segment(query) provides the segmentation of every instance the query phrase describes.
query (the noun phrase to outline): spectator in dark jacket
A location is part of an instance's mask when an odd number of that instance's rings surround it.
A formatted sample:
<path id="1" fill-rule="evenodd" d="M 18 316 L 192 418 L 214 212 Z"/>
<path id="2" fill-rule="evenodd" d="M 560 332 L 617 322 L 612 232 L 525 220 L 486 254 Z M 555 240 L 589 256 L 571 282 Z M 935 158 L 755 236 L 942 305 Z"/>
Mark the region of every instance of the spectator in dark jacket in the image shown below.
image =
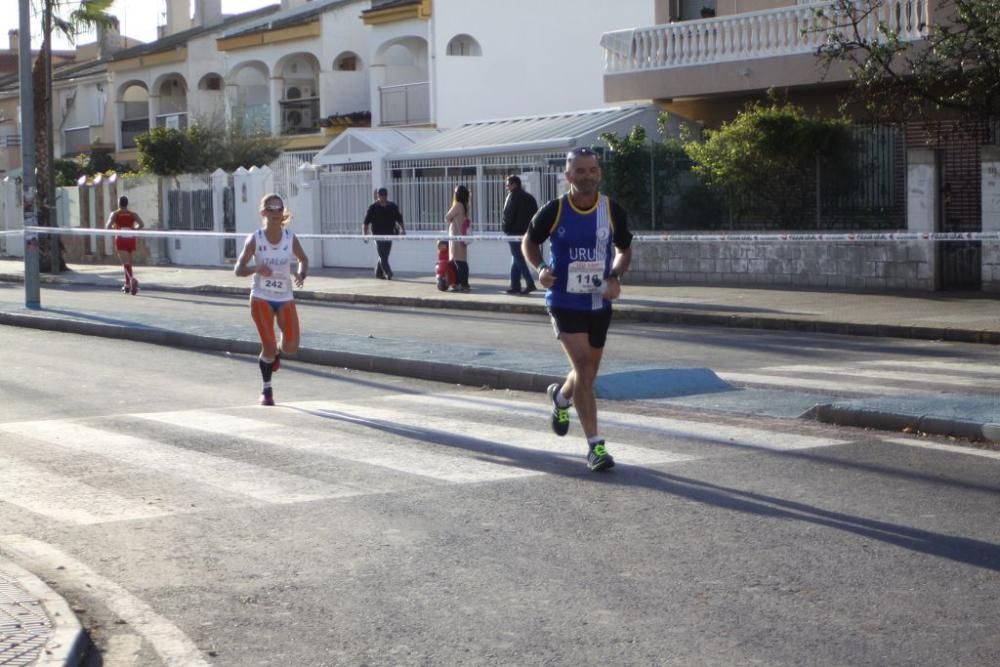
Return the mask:
<path id="1" fill-rule="evenodd" d="M 509 175 L 506 180 L 506 185 L 508 192 L 503 211 L 503 232 L 509 236 L 523 236 L 528 229 L 531 220 L 538 209 L 537 200 L 529 193 L 524 191 L 521 186 L 521 179 L 516 175 Z M 512 259 L 510 271 L 510 286 L 506 293 L 511 294 L 528 294 L 536 290 L 534 280 L 525 260 L 520 240 L 509 242 Z M 524 277 L 525 289 L 521 289 L 521 277 Z"/>
<path id="2" fill-rule="evenodd" d="M 388 200 L 388 192 L 386 188 L 379 188 L 376 192 L 376 201 L 368 209 L 363 224 L 363 235 L 368 235 L 370 230 L 376 236 L 394 235 L 399 234 L 405 235 L 402 216 L 396 204 Z M 375 269 L 375 278 L 391 280 L 393 276 L 389 263 L 392 241 L 384 240 L 377 240 L 376 243 L 379 259 Z"/>

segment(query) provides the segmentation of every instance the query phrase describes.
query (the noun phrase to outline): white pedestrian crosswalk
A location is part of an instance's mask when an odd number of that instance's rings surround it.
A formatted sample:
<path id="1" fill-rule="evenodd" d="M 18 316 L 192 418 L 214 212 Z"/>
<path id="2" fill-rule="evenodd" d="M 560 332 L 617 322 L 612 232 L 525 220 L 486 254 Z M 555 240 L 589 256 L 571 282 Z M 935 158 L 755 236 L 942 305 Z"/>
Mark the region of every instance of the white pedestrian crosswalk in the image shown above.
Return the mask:
<path id="1" fill-rule="evenodd" d="M 992 395 L 1000 393 L 1000 363 L 977 363 L 965 361 L 894 359 L 896 358 L 849 362 L 831 365 L 789 364 L 763 367 L 749 371 L 744 370 L 716 373 L 724 380 L 738 386 L 789 388 L 806 391 L 874 395 L 899 395 L 933 391 L 958 391 Z"/>
<path id="2" fill-rule="evenodd" d="M 423 485 L 495 483 L 553 474 L 585 474 L 585 445 L 578 429 L 559 439 L 548 430 L 548 409 L 543 401 L 526 402 L 466 393 L 424 395 L 396 394 L 358 401 L 301 401 L 273 408 L 245 407 L 118 415 L 113 418 L 49 420 L 0 424 L 0 518 L 5 504 L 60 522 L 79 525 L 149 519 L 186 512 L 243 505 L 260 506 L 318 501 L 419 488 Z M 600 415 L 610 448 L 622 466 L 654 467 L 758 451 L 778 451 L 839 445 L 848 441 L 766 429 L 607 411 Z M 108 491 L 100 481 L 110 477 L 136 483 L 120 483 Z"/>

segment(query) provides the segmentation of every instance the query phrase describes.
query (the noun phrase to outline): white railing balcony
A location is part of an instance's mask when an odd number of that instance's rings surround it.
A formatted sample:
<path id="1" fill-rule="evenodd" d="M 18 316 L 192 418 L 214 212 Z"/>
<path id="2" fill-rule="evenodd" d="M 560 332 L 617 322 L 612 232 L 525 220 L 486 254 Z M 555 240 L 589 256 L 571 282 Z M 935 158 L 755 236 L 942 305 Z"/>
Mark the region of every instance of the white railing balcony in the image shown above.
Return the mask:
<path id="1" fill-rule="evenodd" d="M 425 81 L 379 87 L 381 122 L 381 126 L 424 124 L 430 122 L 430 95 L 429 82 Z"/>
<path id="2" fill-rule="evenodd" d="M 622 74 L 650 70 L 692 66 L 817 52 L 839 21 L 834 14 L 838 3 L 827 1 L 720 17 L 608 32 L 602 36 L 601 44 L 605 51 L 605 74 Z M 927 0 L 885 0 L 858 25 L 864 38 L 879 39 L 879 27 L 882 23 L 908 42 L 925 38 L 930 20 Z"/>

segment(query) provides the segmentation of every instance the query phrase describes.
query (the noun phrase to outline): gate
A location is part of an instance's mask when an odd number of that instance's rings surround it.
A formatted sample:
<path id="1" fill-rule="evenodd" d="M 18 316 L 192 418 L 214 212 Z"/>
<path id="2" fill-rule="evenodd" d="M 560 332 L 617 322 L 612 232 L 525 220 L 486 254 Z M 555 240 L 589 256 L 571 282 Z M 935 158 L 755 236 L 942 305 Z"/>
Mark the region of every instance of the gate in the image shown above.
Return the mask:
<path id="1" fill-rule="evenodd" d="M 936 132 L 936 143 L 939 148 L 939 209 L 940 229 L 944 232 L 978 232 L 982 230 L 981 186 L 981 170 L 979 158 L 979 147 L 984 138 L 984 126 L 978 123 L 940 122 L 930 131 Z M 939 289 L 946 290 L 979 291 L 982 287 L 982 241 L 956 241 L 938 243 Z"/>
<path id="2" fill-rule="evenodd" d="M 198 190 L 171 190 L 167 192 L 168 200 L 168 213 L 167 228 L 174 230 L 213 231 L 213 212 L 212 189 L 200 189 Z"/>
<path id="3" fill-rule="evenodd" d="M 321 231 L 325 234 L 361 234 L 365 213 L 374 200 L 373 195 L 372 174 L 370 170 L 358 171 L 321 172 L 319 176 L 320 188 L 320 207 Z"/>

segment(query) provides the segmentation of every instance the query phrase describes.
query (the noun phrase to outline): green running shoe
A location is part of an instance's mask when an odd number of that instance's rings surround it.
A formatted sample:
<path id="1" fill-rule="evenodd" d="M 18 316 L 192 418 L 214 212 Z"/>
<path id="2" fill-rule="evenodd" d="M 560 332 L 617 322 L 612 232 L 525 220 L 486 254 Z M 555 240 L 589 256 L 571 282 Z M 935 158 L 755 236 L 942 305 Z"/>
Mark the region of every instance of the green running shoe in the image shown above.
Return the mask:
<path id="1" fill-rule="evenodd" d="M 547 395 L 552 403 L 551 423 L 551 427 L 554 433 L 558 436 L 565 436 L 569 429 L 569 406 L 561 409 L 556 402 L 556 393 L 560 390 L 561 385 L 554 383 L 547 387 Z"/>
<path id="2" fill-rule="evenodd" d="M 607 450 L 603 440 L 595 443 L 591 446 L 587 458 L 588 462 L 588 466 L 591 471 L 602 471 L 614 467 L 615 463 L 613 458 Z"/>

